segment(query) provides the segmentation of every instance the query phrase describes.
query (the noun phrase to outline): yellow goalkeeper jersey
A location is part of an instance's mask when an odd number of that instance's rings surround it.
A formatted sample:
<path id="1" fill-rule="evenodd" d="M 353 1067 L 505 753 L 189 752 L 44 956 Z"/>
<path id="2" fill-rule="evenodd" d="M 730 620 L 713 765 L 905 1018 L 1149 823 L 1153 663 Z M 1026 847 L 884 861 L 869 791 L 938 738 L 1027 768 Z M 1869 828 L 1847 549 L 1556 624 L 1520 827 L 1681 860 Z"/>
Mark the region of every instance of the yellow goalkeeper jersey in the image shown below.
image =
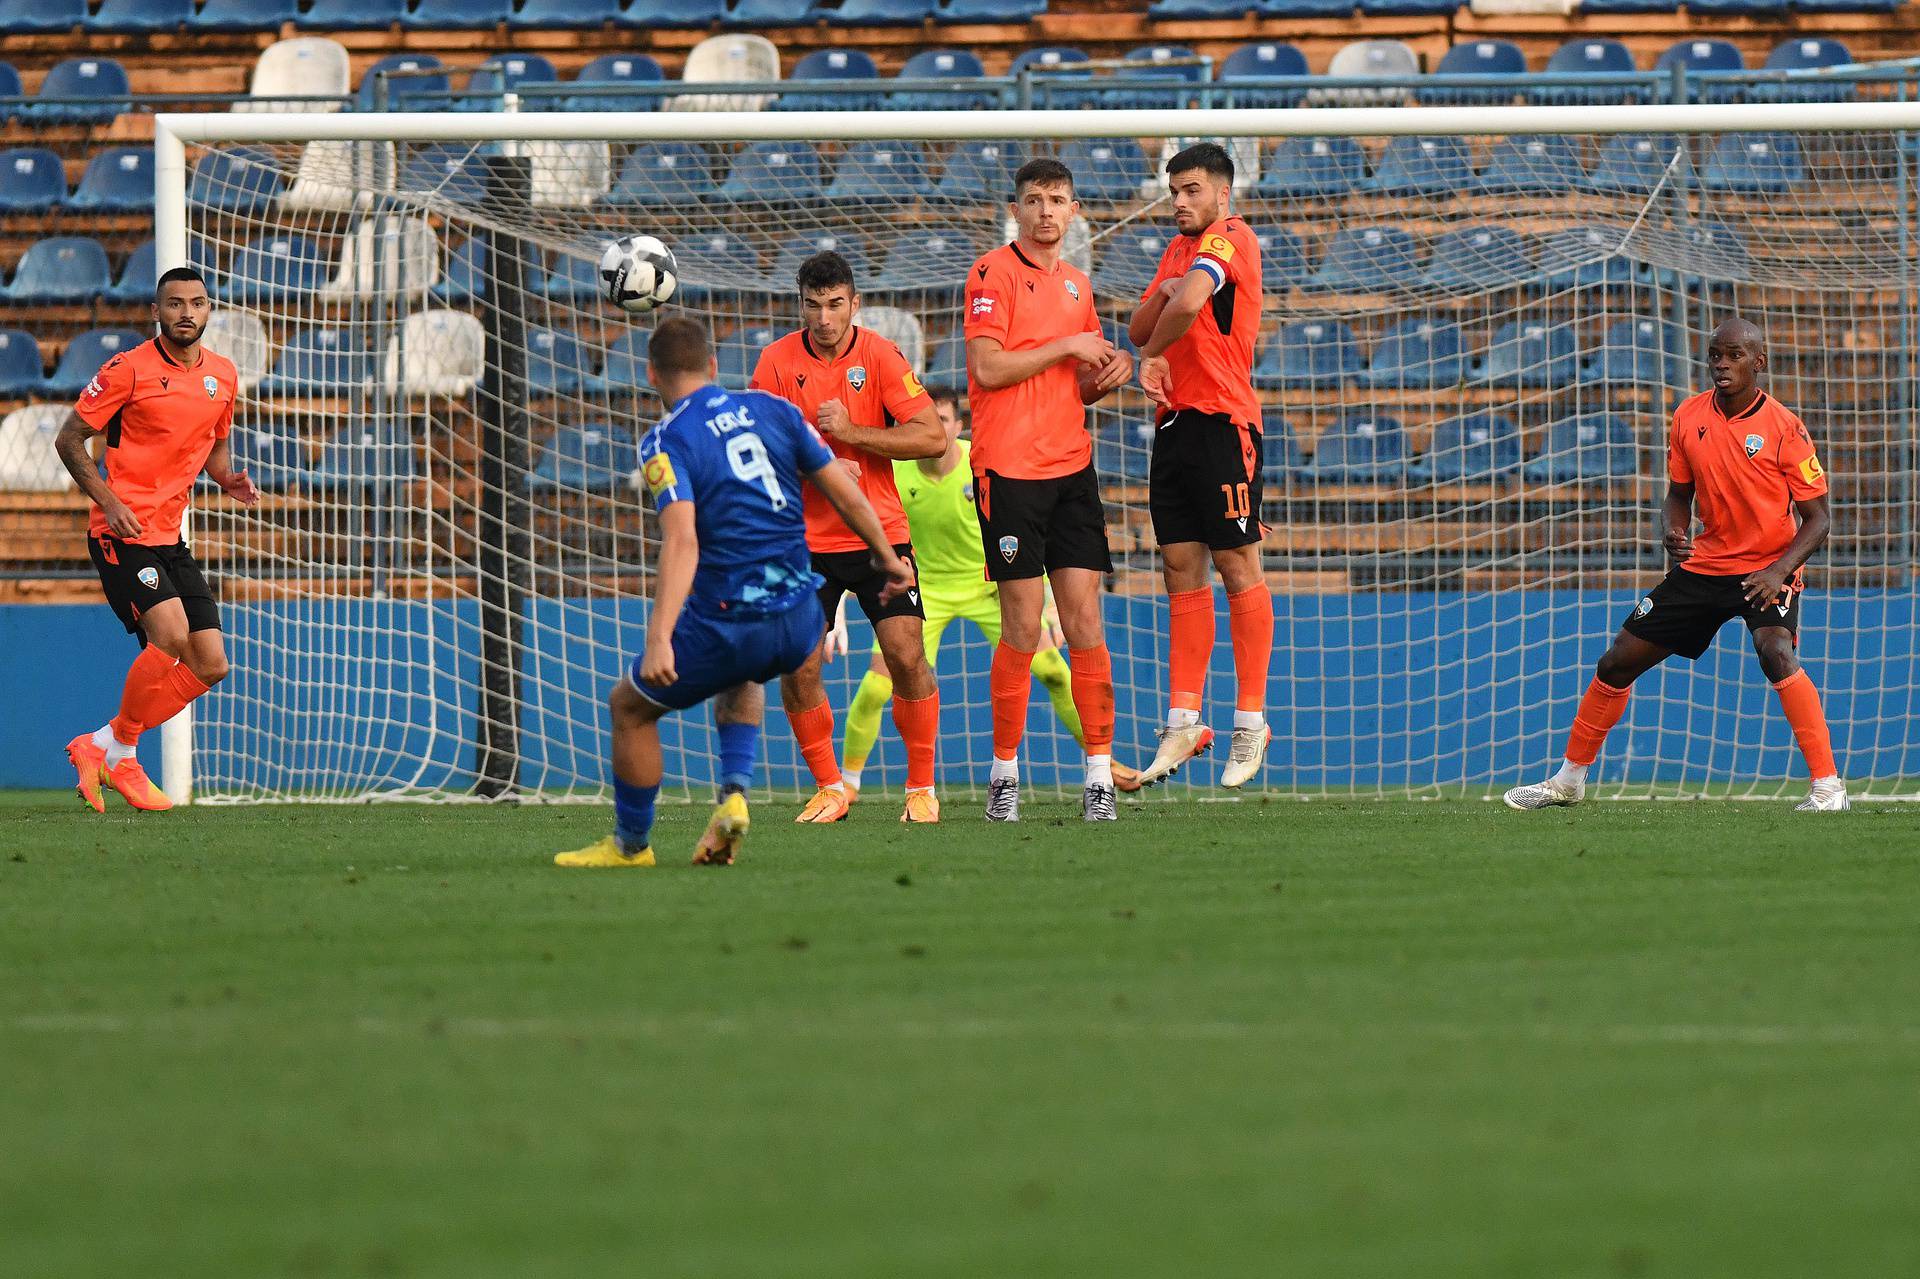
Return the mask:
<path id="1" fill-rule="evenodd" d="M 893 462 L 897 490 L 909 523 L 921 588 L 928 595 L 975 594 L 987 589 L 984 556 L 974 498 L 974 482 L 970 464 L 970 445 L 965 440 L 959 442 L 959 463 L 944 477 L 934 478 L 922 470 L 917 461 L 901 460 Z"/>

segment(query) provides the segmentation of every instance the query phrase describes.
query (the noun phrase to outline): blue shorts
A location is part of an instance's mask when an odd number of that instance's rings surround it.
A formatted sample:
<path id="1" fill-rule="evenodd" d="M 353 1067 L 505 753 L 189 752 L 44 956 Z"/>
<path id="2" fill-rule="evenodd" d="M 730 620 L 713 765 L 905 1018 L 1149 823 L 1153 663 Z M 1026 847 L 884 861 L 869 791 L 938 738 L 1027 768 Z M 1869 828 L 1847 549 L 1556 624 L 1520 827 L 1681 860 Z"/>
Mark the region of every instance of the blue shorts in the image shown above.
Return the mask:
<path id="1" fill-rule="evenodd" d="M 825 631 L 825 617 L 811 591 L 786 612 L 767 617 L 722 619 L 690 608 L 680 614 L 672 636 L 677 680 L 667 687 L 642 682 L 639 657 L 630 664 L 628 679 L 649 701 L 674 710 L 685 710 L 723 691 L 748 682 L 763 683 L 797 670 L 813 652 Z"/>

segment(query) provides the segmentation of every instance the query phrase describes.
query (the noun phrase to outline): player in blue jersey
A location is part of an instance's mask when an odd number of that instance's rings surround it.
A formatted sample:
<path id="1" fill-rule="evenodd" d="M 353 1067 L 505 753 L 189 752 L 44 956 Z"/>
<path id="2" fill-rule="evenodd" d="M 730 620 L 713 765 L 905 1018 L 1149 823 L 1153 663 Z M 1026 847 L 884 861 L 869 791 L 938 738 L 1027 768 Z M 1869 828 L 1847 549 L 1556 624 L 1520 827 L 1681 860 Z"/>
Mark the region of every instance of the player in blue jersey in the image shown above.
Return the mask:
<path id="1" fill-rule="evenodd" d="M 825 627 L 805 535 L 801 479 L 808 478 L 872 552 L 885 600 L 915 588 L 914 570 L 894 550 L 859 485 L 790 402 L 767 393 L 731 393 L 717 385 L 713 346 L 703 324 L 674 316 L 657 325 L 649 344 L 649 379 L 670 411 L 640 445 L 641 471 L 660 517 L 662 542 L 645 650 L 611 692 L 616 829 L 592 845 L 554 858 L 563 867 L 653 866 L 649 837 L 663 766 L 657 720 L 712 698 L 719 746 L 719 801 L 692 858 L 696 864 L 731 864 L 750 823 L 745 795 L 753 776 L 767 681 L 794 671 L 811 655 Z"/>

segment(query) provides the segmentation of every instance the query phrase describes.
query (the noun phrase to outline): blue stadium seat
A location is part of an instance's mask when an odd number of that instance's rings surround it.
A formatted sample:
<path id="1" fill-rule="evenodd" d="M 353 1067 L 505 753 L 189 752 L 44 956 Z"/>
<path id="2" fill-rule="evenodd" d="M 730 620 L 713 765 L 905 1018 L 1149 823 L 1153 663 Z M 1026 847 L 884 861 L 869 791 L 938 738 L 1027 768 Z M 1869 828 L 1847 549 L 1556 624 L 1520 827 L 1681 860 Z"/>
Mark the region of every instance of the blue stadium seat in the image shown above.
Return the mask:
<path id="1" fill-rule="evenodd" d="M 308 481 L 311 469 L 308 456 L 295 426 L 283 420 L 269 419 L 236 423 L 230 435 L 230 444 L 236 468 L 245 470 L 261 492 L 282 493 L 302 486 Z"/>
<path id="2" fill-rule="evenodd" d="M 1581 381 L 1677 388 L 1687 386 L 1691 343 L 1686 331 L 1669 321 L 1644 318 L 1618 320 L 1608 326 L 1600 347 L 1581 358 L 1580 377 Z"/>
<path id="3" fill-rule="evenodd" d="M 509 15 L 509 25 L 516 29 L 550 30 L 555 29 L 594 29 L 620 20 L 622 16 L 621 0 L 520 0 L 519 6 Z"/>
<path id="4" fill-rule="evenodd" d="M 927 49 L 915 54 L 904 63 L 897 76 L 899 80 L 943 80 L 966 81 L 984 78 L 984 66 L 976 53 L 966 49 Z M 902 91 L 888 94 L 887 107 L 894 110 L 984 109 L 992 104 L 992 97 L 981 93 L 951 93 L 928 91 Z"/>
<path id="5" fill-rule="evenodd" d="M 362 76 L 355 101 L 355 110 L 374 111 L 382 74 L 386 74 L 387 110 L 408 110 L 407 99 L 415 95 L 429 98 L 440 109 L 444 109 L 451 82 L 438 58 L 428 53 L 386 55 L 372 64 Z"/>
<path id="6" fill-rule="evenodd" d="M 1259 0 L 1154 0 L 1148 10 L 1148 17 L 1157 21 L 1236 19 L 1244 19 L 1259 10 Z"/>
<path id="7" fill-rule="evenodd" d="M 1600 413 L 1577 416 L 1550 423 L 1542 452 L 1524 467 L 1524 477 L 1531 483 L 1593 483 L 1633 477 L 1639 473 L 1638 454 L 1631 421 L 1623 415 Z"/>
<path id="8" fill-rule="evenodd" d="M 575 395 L 594 377 L 589 350 L 574 333 L 541 327 L 528 330 L 526 341 L 527 379 L 529 392 L 539 395 Z"/>
<path id="9" fill-rule="evenodd" d="M 0 152 L 0 212 L 32 212 L 51 208 L 63 202 L 67 195 L 64 165 L 56 152 L 43 148 L 15 148 Z"/>
<path id="10" fill-rule="evenodd" d="M 1367 366 L 1357 378 L 1363 387 L 1394 389 L 1421 389 L 1454 386 L 1463 380 L 1465 368 L 1460 331 L 1456 325 L 1444 320 L 1420 317 L 1403 320 L 1390 327 L 1375 345 Z"/>
<path id="11" fill-rule="evenodd" d="M 1027 157 L 1022 144 L 1004 140 L 975 140 L 957 143 L 947 157 L 942 175 L 934 188 L 935 197 L 976 205 L 985 197 L 989 202 L 1012 199 L 1012 177 Z"/>
<path id="12" fill-rule="evenodd" d="M 1793 0 L 1793 9 L 1805 13 L 1840 13 L 1863 12 L 1890 13 L 1898 11 L 1907 0 Z"/>
<path id="13" fill-rule="evenodd" d="M 1405 432 L 1399 419 L 1362 410 L 1350 410 L 1342 416 L 1335 426 L 1321 434 L 1317 442 L 1310 469 L 1313 478 L 1322 482 L 1345 483 L 1396 483 L 1404 477 L 1407 450 Z"/>
<path id="14" fill-rule="evenodd" d="M 46 393 L 56 396 L 77 396 L 107 361 L 115 355 L 138 346 L 147 339 L 147 335 L 135 330 L 119 328 L 95 328 L 81 333 L 68 344 L 53 375 L 46 382 Z"/>
<path id="15" fill-rule="evenodd" d="M 1805 179 L 1805 169 L 1797 137 L 1789 133 L 1746 133 L 1724 135 L 1717 142 L 1701 167 L 1700 181 L 1708 189 L 1740 193 L 1775 193 L 1785 191 Z"/>
<path id="16" fill-rule="evenodd" d="M 464 93 L 452 101 L 454 110 L 489 112 L 503 110 L 506 93 L 519 94 L 528 110 L 548 110 L 558 95 L 551 87 L 557 79 L 552 63 L 541 55 L 516 53 L 492 56 L 470 72 Z"/>
<path id="17" fill-rule="evenodd" d="M 1521 79 L 1528 71 L 1525 55 L 1518 46 L 1503 40 L 1476 40 L 1452 46 L 1434 69 L 1435 76 L 1462 75 L 1511 77 L 1510 84 L 1495 86 L 1468 86 L 1462 85 L 1423 87 L 1415 94 L 1421 103 L 1431 105 L 1506 104 L 1521 94 Z"/>
<path id="18" fill-rule="evenodd" d="M 747 204 L 787 204 L 816 202 L 822 197 L 820 156 L 811 144 L 803 141 L 761 141 L 753 144 L 735 156 L 730 172 L 720 188 L 721 197 L 731 202 Z"/>
<path id="19" fill-rule="evenodd" d="M 1261 0 L 1259 10 L 1260 16 L 1279 19 L 1334 18 L 1351 19 L 1355 6 L 1354 0 Z"/>
<path id="20" fill-rule="evenodd" d="M 1156 109 L 1179 110 L 1189 105 L 1197 87 L 1207 82 L 1208 68 L 1202 64 L 1168 65 L 1172 60 L 1194 58 L 1193 50 L 1179 45 L 1150 45 L 1129 50 L 1124 59 L 1127 65 L 1115 72 L 1115 76 L 1135 80 L 1167 81 L 1168 88 L 1138 88 L 1107 90 L 1102 97 L 1107 106 L 1124 109 Z"/>
<path id="21" fill-rule="evenodd" d="M 28 398 L 42 393 L 45 381 L 42 353 L 34 337 L 21 329 L 0 329 L 0 398 Z"/>
<path id="22" fill-rule="evenodd" d="M 913 201 L 932 194 L 932 187 L 927 177 L 928 164 L 924 147 L 917 142 L 864 140 L 848 144 L 840 153 L 834 177 L 825 194 L 829 201 L 858 201 L 869 204 Z"/>
<path id="23" fill-rule="evenodd" d="M 1581 12 L 1599 14 L 1652 13 L 1679 14 L 1681 0 L 1582 0 Z"/>
<path id="24" fill-rule="evenodd" d="M 1471 158 L 1465 139 L 1453 137 L 1402 137 L 1393 138 L 1383 152 L 1375 171 L 1367 184 L 1368 189 L 1381 194 L 1443 197 L 1471 192 L 1474 182 Z"/>
<path id="25" fill-rule="evenodd" d="M 984 250 L 975 238 L 976 232 L 965 224 L 906 227 L 895 234 L 889 246 L 886 266 L 879 272 L 872 285 L 875 292 L 902 294 L 958 294 L 968 272 Z"/>
<path id="26" fill-rule="evenodd" d="M 154 241 L 149 240 L 142 243 L 131 252 L 122 267 L 118 279 L 105 296 L 106 300 L 116 303 L 152 302 L 157 282 L 156 247 Z"/>
<path id="27" fill-rule="evenodd" d="M 835 25 L 849 26 L 916 25 L 933 18 L 934 0 L 844 0 L 838 8 L 824 11 L 824 15 Z M 783 24 L 779 12 L 782 0 L 764 0 L 773 11 L 773 23 Z M 784 6 L 791 12 L 792 2 Z"/>
<path id="28" fill-rule="evenodd" d="M 88 0 L 0 0 L 0 34 L 64 33 L 84 25 L 88 18 Z"/>
<path id="29" fill-rule="evenodd" d="M 1285 324 L 1261 352 L 1252 374 L 1255 386 L 1289 388 L 1334 388 L 1352 383 L 1364 369 L 1361 348 L 1351 328 L 1343 320 L 1317 319 Z"/>
<path id="30" fill-rule="evenodd" d="M 1510 135 L 1494 143 L 1477 179 L 1481 192 L 1556 195 L 1569 193 L 1584 185 L 1586 177 L 1577 146 L 1571 138 L 1554 135 Z"/>
<path id="31" fill-rule="evenodd" d="M 1047 11 L 1047 0 L 942 0 L 936 11 L 936 20 L 945 23 L 988 23 L 999 24 L 1027 22 Z"/>
<path id="32" fill-rule="evenodd" d="M 65 60 L 55 65 L 41 83 L 35 100 L 23 113 L 26 117 L 44 123 L 96 126 L 108 124 L 130 109 L 128 76 L 121 64 L 111 59 L 89 57 Z M 65 101 L 51 101 L 47 99 L 69 99 Z"/>
<path id="33" fill-rule="evenodd" d="M 1602 144 L 1598 160 L 1586 180 L 1586 185 L 1600 192 L 1642 194 L 1652 190 L 1662 177 L 1673 156 L 1674 148 L 1666 138 L 1623 134 L 1610 136 Z"/>
<path id="34" fill-rule="evenodd" d="M 1263 166 L 1256 189 L 1262 197 L 1274 199 L 1335 197 L 1348 194 L 1362 186 L 1367 178 L 1364 152 L 1355 139 L 1343 136 L 1331 137 L 1282 138 Z"/>
<path id="35" fill-rule="evenodd" d="M 11 63 L 0 61 L 0 99 L 18 99 L 25 95 L 18 71 Z M 28 107 L 15 102 L 0 102 L 0 124 L 4 124 L 18 115 L 24 114 Z"/>
<path id="36" fill-rule="evenodd" d="M 855 111 L 878 106 L 881 100 L 878 95 L 852 92 L 814 92 L 801 90 L 799 86 L 811 81 L 848 81 L 875 82 L 878 78 L 877 66 L 870 54 L 856 49 L 819 49 L 811 51 L 799 60 L 790 71 L 781 94 L 773 105 L 779 110 Z"/>
<path id="37" fill-rule="evenodd" d="M 1304 89 L 1279 87 L 1257 88 L 1237 88 L 1234 82 L 1282 77 L 1307 76 L 1310 71 L 1305 55 L 1294 45 L 1273 41 L 1245 44 L 1233 50 L 1219 66 L 1217 77 L 1220 88 L 1232 91 L 1216 98 L 1217 105 L 1229 107 L 1264 108 L 1285 108 L 1299 105 L 1304 97 Z M 1350 0 L 1333 0 L 1342 5 L 1350 12 Z"/>
<path id="38" fill-rule="evenodd" d="M 1138 143 L 1129 138 L 1115 139 L 1080 139 L 1069 142 L 1061 151 L 1060 158 L 1073 174 L 1076 194 L 1082 201 L 1097 203 L 1128 203 L 1138 200 L 1145 185 L 1151 181 L 1151 169 Z"/>
<path id="39" fill-rule="evenodd" d="M 597 262 L 562 252 L 557 252 L 551 257 L 549 269 L 540 277 L 535 290 L 540 296 L 553 300 L 585 304 L 599 298 L 601 285 Z"/>
<path id="40" fill-rule="evenodd" d="M 1099 94 L 1088 86 L 1092 80 L 1091 70 L 1083 65 L 1091 59 L 1085 51 L 1075 47 L 1046 46 L 1026 49 L 1015 57 L 1009 68 L 1008 77 L 1018 80 L 1024 73 L 1033 81 L 1033 107 L 1040 108 L 1074 109 L 1098 103 Z"/>
<path id="41" fill-rule="evenodd" d="M 312 0 L 311 5 L 296 21 L 303 30 L 330 32 L 357 30 L 383 30 L 400 22 L 405 12 L 406 0 Z"/>
<path id="42" fill-rule="evenodd" d="M 196 32 L 276 32 L 283 24 L 295 20 L 298 8 L 296 0 L 202 0 L 201 8 L 193 15 L 190 26 Z"/>
<path id="43" fill-rule="evenodd" d="M 243 216 L 257 216 L 268 211 L 283 192 L 284 184 L 274 153 L 259 147 L 235 147 L 230 149 L 210 151 L 194 166 L 188 194 L 190 204 Z"/>
<path id="44" fill-rule="evenodd" d="M 1495 333 L 1491 345 L 1469 360 L 1468 377 L 1470 381 L 1540 388 L 1561 388 L 1573 382 L 1579 370 L 1575 333 L 1571 327 L 1534 320 L 1507 321 Z"/>
<path id="45" fill-rule="evenodd" d="M 319 460 L 305 478 L 307 485 L 325 490 L 366 488 L 373 485 L 407 483 L 417 478 L 418 468 L 412 440 L 402 427 L 377 428 L 369 424 L 347 426 L 323 444 Z"/>
<path id="46" fill-rule="evenodd" d="M 769 274 L 773 290 L 779 294 L 796 290 L 796 274 L 802 262 L 817 253 L 829 251 L 837 253 L 847 261 L 852 270 L 857 288 L 870 279 L 870 262 L 867 247 L 857 238 L 842 231 L 827 229 L 795 234 L 781 245 Z"/>
<path id="47" fill-rule="evenodd" d="M 726 19 L 726 0 L 629 0 L 624 15 L 625 25 L 642 28 L 663 27 L 704 27 Z"/>
<path id="48" fill-rule="evenodd" d="M 1293 478 L 1304 474 L 1307 467 L 1298 439 L 1288 419 L 1276 412 L 1263 413 L 1261 429 L 1263 482 L 1269 487 L 1268 498 L 1275 496 L 1273 490 L 1285 488 Z"/>
<path id="49" fill-rule="evenodd" d="M 1422 276 L 1419 242 L 1411 232 L 1393 226 L 1371 226 L 1338 231 L 1328 244 L 1318 270 L 1300 285 L 1305 291 L 1316 293 L 1377 293 L 1419 287 Z"/>
<path id="50" fill-rule="evenodd" d="M 1784 16 L 1788 6 L 1788 0 L 1687 0 L 1687 7 L 1690 13 L 1700 18 L 1713 17 L 1742 17 L 1762 19 L 1778 19 Z"/>
<path id="51" fill-rule="evenodd" d="M 1102 333 L 1111 343 L 1133 357 L 1138 358 L 1138 348 L 1133 342 L 1129 333 L 1127 324 L 1118 318 L 1108 317 L 1100 321 Z"/>
<path id="52" fill-rule="evenodd" d="M 949 336 L 931 349 L 924 381 L 928 387 L 954 388 L 964 395 L 968 385 L 965 342 L 962 332 L 956 328 Z"/>
<path id="53" fill-rule="evenodd" d="M 153 151 L 151 147 L 112 147 L 94 153 L 68 203 L 70 208 L 100 212 L 147 212 L 153 208 L 154 190 Z"/>
<path id="54" fill-rule="evenodd" d="M 1808 72 L 1851 64 L 1854 58 L 1844 43 L 1831 38 L 1796 38 L 1783 41 L 1772 50 L 1763 66 L 1766 71 L 1787 73 Z M 1797 78 L 1781 82 L 1751 84 L 1748 88 L 1748 98 L 1758 101 L 1840 101 L 1853 99 L 1856 89 L 1852 81 Z"/>
<path id="55" fill-rule="evenodd" d="M 441 278 L 432 289 L 432 296 L 441 303 L 456 304 L 488 296 L 488 274 L 485 244 L 479 235 L 470 235 L 448 251 Z"/>
<path id="56" fill-rule="evenodd" d="M 24 254 L 6 291 L 7 300 L 17 303 L 71 304 L 88 302 L 104 296 L 112 286 L 111 270 L 105 250 L 97 240 L 83 237 L 57 237 L 36 241 Z"/>
<path id="57" fill-rule="evenodd" d="M 605 395 L 627 396 L 649 393 L 651 389 L 647 373 L 647 357 L 651 330 L 634 325 L 628 325 L 607 349 L 600 374 L 592 380 L 589 390 Z"/>
<path id="58" fill-rule="evenodd" d="M 434 143 L 409 149 L 404 153 L 398 169 L 397 179 L 399 190 L 415 195 L 428 194 L 442 200 L 469 205 L 481 204 L 486 196 L 488 174 L 486 156 L 465 144 Z"/>
<path id="59" fill-rule="evenodd" d="M 738 330 L 719 341 L 717 355 L 720 384 L 732 390 L 746 390 L 762 351 L 782 335 L 780 330 L 766 326 L 756 326 Z"/>
<path id="60" fill-rule="evenodd" d="M 1751 250 L 1744 237 L 1731 226 L 1717 221 L 1697 219 L 1688 225 L 1686 235 L 1691 265 L 1696 273 L 1709 279 L 1744 279 L 1752 269 Z"/>
<path id="61" fill-rule="evenodd" d="M 1169 240 L 1167 233 L 1157 224 L 1142 219 L 1104 238 L 1096 248 L 1093 274 L 1098 292 L 1123 297 L 1130 306 L 1152 281 Z"/>
<path id="62" fill-rule="evenodd" d="M 1425 287 L 1456 292 L 1478 292 L 1492 288 L 1510 288 L 1534 276 L 1534 243 L 1520 231 L 1494 224 L 1490 227 L 1458 227 L 1433 238 L 1432 257 L 1428 257 Z"/>
<path id="63" fill-rule="evenodd" d="M 297 331 L 285 342 L 269 375 L 259 385 L 259 395 L 268 398 L 303 398 L 344 396 L 367 381 L 373 372 L 372 357 L 364 341 L 350 328 L 319 327 Z"/>
<path id="64" fill-rule="evenodd" d="M 664 73 L 659 63 L 648 54 L 602 54 L 583 66 L 566 93 L 559 99 L 559 109 L 570 111 L 656 110 L 661 104 L 660 97 L 580 92 L 580 86 L 597 84 L 612 85 L 654 85 L 664 82 Z"/>
<path id="65" fill-rule="evenodd" d="M 1531 101 L 1545 105 L 1604 105 L 1641 102 L 1647 99 L 1647 90 L 1632 84 L 1578 83 L 1580 76 L 1633 74 L 1639 71 L 1633 55 L 1624 43 L 1614 38 L 1589 37 L 1568 41 L 1553 52 L 1544 68 L 1545 82 L 1537 77 L 1527 93 Z M 1566 82 L 1554 82 L 1563 76 Z"/>
<path id="66" fill-rule="evenodd" d="M 1311 272 L 1307 252 L 1299 236 L 1285 227 L 1269 226 L 1254 229 L 1261 248 L 1263 287 L 1267 293 L 1278 293 L 1300 284 Z"/>
<path id="67" fill-rule="evenodd" d="M 1543 237 L 1537 254 L 1539 287 L 1553 291 L 1615 287 L 1652 283 L 1651 270 L 1620 253 L 1626 235 L 1623 227 L 1596 225 L 1553 232 Z"/>
<path id="68" fill-rule="evenodd" d="M 630 488 L 638 460 L 634 439 L 622 428 L 603 421 L 561 426 L 543 448 L 528 483 L 536 490 L 559 488 L 568 490 L 607 493 Z"/>
<path id="69" fill-rule="evenodd" d="M 656 142 L 641 144 L 626 156 L 606 203 L 615 207 L 676 208 L 717 198 L 719 191 L 712 174 L 712 156 L 702 145 L 686 142 Z"/>
<path id="70" fill-rule="evenodd" d="M 1094 433 L 1095 467 L 1102 481 L 1136 484 L 1146 483 L 1149 478 L 1151 452 L 1155 428 L 1149 421 L 1123 421 L 1103 424 Z"/>
<path id="71" fill-rule="evenodd" d="M 1436 423 L 1428 452 L 1408 467 L 1409 477 L 1441 483 L 1494 480 L 1515 470 L 1520 466 L 1520 434 L 1512 419 L 1503 414 L 1476 412 Z"/>
<path id="72" fill-rule="evenodd" d="M 272 235 L 250 240 L 235 250 L 227 271 L 230 283 L 224 291 L 231 301 L 251 305 L 310 294 L 322 287 L 332 274 L 330 264 L 323 250 L 307 237 L 296 235 Z"/>
<path id="73" fill-rule="evenodd" d="M 185 29 L 194 12 L 194 0 L 101 0 L 99 7 L 88 20 L 87 27 L 92 32 L 118 34 L 152 34 L 176 32 Z"/>
<path id="74" fill-rule="evenodd" d="M 1656 71 L 1668 72 L 1677 64 L 1688 74 L 1740 72 L 1746 69 L 1744 59 L 1737 46 L 1725 40 L 1711 39 L 1690 39 L 1677 42 L 1662 53 L 1655 66 Z M 1741 88 L 1731 84 L 1717 84 L 1697 87 L 1693 94 L 1700 100 L 1710 102 L 1734 101 L 1740 96 Z"/>
<path id="75" fill-rule="evenodd" d="M 1396 16 L 1451 16 L 1459 6 L 1455 0 L 1360 0 L 1359 8 L 1363 17 Z"/>
<path id="76" fill-rule="evenodd" d="M 728 28 L 809 24 L 825 15 L 818 9 L 818 0 L 730 0 L 727 18 Z"/>
<path id="77" fill-rule="evenodd" d="M 402 15 L 401 26 L 414 30 L 442 30 L 488 28 L 505 23 L 510 17 L 510 0 L 416 0 L 414 7 Z"/>
<path id="78" fill-rule="evenodd" d="M 773 286 L 761 269 L 757 252 L 745 237 L 717 228 L 674 242 L 673 249 L 682 274 L 678 295 L 684 295 L 689 301 L 744 291 L 767 291 Z M 786 292 L 792 288 L 791 278 L 780 285 L 779 291 Z"/>

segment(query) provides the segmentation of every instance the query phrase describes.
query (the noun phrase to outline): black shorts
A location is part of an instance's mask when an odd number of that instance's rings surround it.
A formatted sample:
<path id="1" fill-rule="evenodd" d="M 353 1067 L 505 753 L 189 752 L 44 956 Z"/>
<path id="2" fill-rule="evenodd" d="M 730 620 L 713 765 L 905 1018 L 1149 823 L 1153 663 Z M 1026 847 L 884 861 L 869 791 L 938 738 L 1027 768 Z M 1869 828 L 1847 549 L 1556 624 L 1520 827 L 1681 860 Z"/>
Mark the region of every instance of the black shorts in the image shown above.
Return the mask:
<path id="1" fill-rule="evenodd" d="M 883 605 L 879 594 L 889 579 L 874 567 L 868 550 L 843 552 L 814 552 L 811 557 L 812 569 L 826 580 L 817 593 L 826 625 L 831 626 L 843 593 L 852 593 L 869 622 L 876 623 L 885 618 L 904 616 L 925 618 L 919 589 L 904 592 Z M 901 543 L 893 547 L 896 554 L 909 563 L 914 563 L 911 544 Z"/>
<path id="2" fill-rule="evenodd" d="M 1008 478 L 988 469 L 974 488 L 988 579 L 995 582 L 1032 579 L 1060 569 L 1079 568 L 1107 574 L 1113 570 L 1096 470 L 1091 465 L 1070 475 L 1041 479 Z"/>
<path id="3" fill-rule="evenodd" d="M 219 613 L 213 594 L 192 554 L 183 542 L 159 547 L 124 542 L 106 533 L 89 537 L 90 555 L 102 585 L 106 599 L 129 633 L 142 634 L 139 619 L 162 601 L 179 598 L 184 608 L 190 632 L 220 629 Z"/>
<path id="4" fill-rule="evenodd" d="M 1256 544 L 1262 540 L 1262 441 L 1258 427 L 1236 425 L 1228 416 L 1184 409 L 1162 419 L 1152 441 L 1149 477 L 1149 512 L 1158 545 L 1194 542 L 1219 550 Z"/>
<path id="5" fill-rule="evenodd" d="M 1677 566 L 1646 596 L 1641 599 L 1623 625 L 1623 629 L 1641 639 L 1694 661 L 1704 654 L 1723 625 L 1738 616 L 1752 632 L 1764 627 L 1782 627 L 1789 631 L 1797 647 L 1801 589 L 1797 580 L 1773 602 L 1756 608 L 1747 604 L 1740 585 L 1745 575 L 1715 576 L 1696 574 Z"/>

